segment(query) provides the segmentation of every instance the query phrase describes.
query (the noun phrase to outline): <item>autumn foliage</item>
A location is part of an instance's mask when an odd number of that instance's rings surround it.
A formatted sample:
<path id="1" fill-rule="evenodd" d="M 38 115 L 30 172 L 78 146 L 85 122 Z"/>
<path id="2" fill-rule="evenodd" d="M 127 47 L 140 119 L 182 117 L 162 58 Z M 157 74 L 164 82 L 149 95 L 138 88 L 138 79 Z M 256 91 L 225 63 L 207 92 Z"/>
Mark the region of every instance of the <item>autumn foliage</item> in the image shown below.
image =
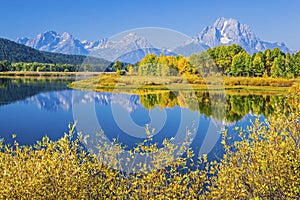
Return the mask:
<path id="1" fill-rule="evenodd" d="M 166 56 L 162 54 L 158 56 L 154 54 L 148 54 L 139 62 L 135 64 L 135 68 L 140 76 L 162 76 L 191 75 L 196 75 L 205 77 L 215 75 L 215 73 L 228 76 L 243 77 L 259 77 L 294 78 L 300 76 L 300 52 L 295 54 L 285 53 L 276 48 L 272 50 L 268 49 L 263 52 L 258 52 L 251 55 L 248 53 L 240 46 L 233 44 L 229 46 L 220 46 L 201 52 L 198 54 L 193 54 L 188 57 L 180 56 L 182 55 L 172 56 Z"/>

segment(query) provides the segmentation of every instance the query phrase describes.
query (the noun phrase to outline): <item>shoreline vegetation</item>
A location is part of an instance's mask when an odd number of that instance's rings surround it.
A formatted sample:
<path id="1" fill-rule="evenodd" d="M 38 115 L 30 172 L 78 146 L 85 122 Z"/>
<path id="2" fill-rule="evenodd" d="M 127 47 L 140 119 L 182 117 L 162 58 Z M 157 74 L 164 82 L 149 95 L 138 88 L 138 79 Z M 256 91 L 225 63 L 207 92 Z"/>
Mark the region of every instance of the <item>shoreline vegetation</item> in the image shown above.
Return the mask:
<path id="1" fill-rule="evenodd" d="M 181 55 L 171 56 L 148 54 L 138 62 L 133 65 L 119 61 L 115 61 L 111 66 L 110 71 L 115 71 L 115 74 L 106 75 L 98 77 L 94 77 L 69 84 L 69 87 L 73 88 L 97 91 L 118 91 L 135 93 L 136 91 L 145 90 L 208 90 L 212 91 L 231 90 L 255 91 L 266 92 L 281 92 L 285 93 L 293 87 L 299 84 L 300 70 L 300 52 L 295 54 L 283 53 L 280 49 L 276 48 L 272 50 L 268 49 L 263 52 L 258 52 L 250 55 L 240 46 L 234 44 L 229 46 L 219 46 L 197 54 L 193 54 L 187 57 Z"/>
<path id="2" fill-rule="evenodd" d="M 68 87 L 73 89 L 88 90 L 99 92 L 130 93 L 128 94 L 142 94 L 157 93 L 165 91 L 187 91 L 191 90 L 198 91 L 209 91 L 212 93 L 225 92 L 227 94 L 268 94 L 272 95 L 279 94 L 287 94 L 290 89 L 300 84 L 300 78 L 286 79 L 288 78 L 256 77 L 230 77 L 218 75 L 203 78 L 196 76 L 191 77 L 177 76 L 158 77 L 156 76 L 141 76 L 137 74 L 125 74 L 121 76 L 115 72 L 45 72 L 23 71 L 19 72 L 13 71 L 9 71 L 5 72 L 0 72 L 0 78 L 27 78 L 31 79 L 66 78 L 78 77 L 80 79 L 69 84 Z"/>
<path id="3" fill-rule="evenodd" d="M 191 76 L 187 77 L 183 76 L 168 76 L 164 77 L 150 76 L 141 76 L 137 74 L 127 74 L 121 75 L 116 72 L 46 72 L 24 71 L 17 72 L 15 71 L 8 71 L 4 72 L 0 72 L 0 78 L 36 78 L 40 79 L 49 78 L 57 78 L 80 77 L 80 80 L 71 83 L 67 86 L 74 89 L 87 90 L 91 90 L 97 92 L 133 93 L 149 93 L 173 90 L 174 91 L 187 90 L 220 92 L 225 90 L 228 94 L 232 93 L 247 94 L 251 93 L 254 94 L 285 94 L 293 87 L 300 84 L 300 78 L 294 78 L 290 79 L 284 78 L 260 77 L 231 77 L 219 75 L 207 77 Z"/>
<path id="4" fill-rule="evenodd" d="M 198 77 L 188 78 L 174 76 L 164 77 L 145 76 L 133 75 L 126 75 L 120 76 L 114 73 L 109 74 L 104 74 L 96 76 L 70 83 L 68 86 L 73 89 L 90 90 L 98 92 L 114 92 L 137 93 L 145 91 L 151 92 L 155 91 L 176 90 L 199 90 L 216 92 L 225 90 L 226 92 L 235 91 L 242 93 L 250 92 L 251 93 L 255 92 L 272 93 L 286 93 L 294 86 L 300 84 L 300 79 L 271 78 L 253 77 L 231 77 L 219 76 L 202 78 Z"/>

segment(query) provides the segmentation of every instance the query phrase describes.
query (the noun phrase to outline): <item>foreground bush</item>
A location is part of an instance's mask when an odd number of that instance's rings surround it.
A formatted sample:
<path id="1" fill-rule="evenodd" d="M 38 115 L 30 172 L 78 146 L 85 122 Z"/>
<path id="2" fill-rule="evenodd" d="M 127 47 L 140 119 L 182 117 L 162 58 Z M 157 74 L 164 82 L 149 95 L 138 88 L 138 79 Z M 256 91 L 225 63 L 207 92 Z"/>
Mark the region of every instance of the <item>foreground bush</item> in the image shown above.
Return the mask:
<path id="1" fill-rule="evenodd" d="M 70 126 L 70 133 L 65 135 L 62 139 L 54 142 L 45 137 L 34 146 L 19 146 L 16 141 L 13 146 L 1 145 L 0 162 L 0 199 L 22 198 L 29 199 L 43 198 L 52 199 L 86 199 L 90 198 L 95 199 L 126 199 L 130 198 L 139 199 L 150 199 L 148 198 L 162 199 L 167 197 L 171 199 L 176 198 L 197 198 L 203 189 L 206 182 L 206 174 L 201 170 L 191 171 L 186 168 L 187 162 L 193 155 L 189 149 L 181 149 L 187 152 L 187 158 L 178 158 L 174 160 L 173 156 L 177 148 L 169 142 L 164 141 L 165 151 L 158 152 L 158 149 L 155 144 L 147 146 L 139 144 L 132 153 L 142 153 L 159 152 L 153 155 L 158 158 L 155 163 L 153 162 L 150 170 L 142 164 L 140 169 L 127 174 L 125 167 L 121 170 L 118 162 L 117 155 L 119 149 L 117 144 L 114 148 L 107 147 L 105 143 L 101 146 L 97 146 L 99 150 L 98 154 L 88 154 L 80 144 L 84 142 L 82 138 L 73 140 L 74 126 Z M 159 167 L 163 161 L 166 167 Z M 135 159 L 133 154 L 132 160 Z"/>
<path id="2" fill-rule="evenodd" d="M 299 89 L 295 88 L 289 99 L 290 106 L 285 108 L 281 105 L 277 105 L 279 109 L 275 115 L 269 118 L 268 122 L 263 123 L 256 121 L 252 127 L 247 132 L 249 140 L 245 138 L 245 134 L 241 132 L 242 141 L 236 143 L 232 146 L 227 145 L 225 138 L 223 142 L 226 150 L 226 154 L 220 164 L 213 167 L 219 174 L 213 178 L 209 196 L 214 198 L 225 199 L 235 199 L 240 198 L 245 199 L 249 199 L 258 197 L 262 199 L 300 199 L 300 96 Z"/>
<path id="3" fill-rule="evenodd" d="M 78 139 L 74 139 L 74 126 L 70 126 L 70 132 L 58 141 L 51 141 L 46 137 L 33 146 L 21 146 L 16 142 L 11 146 L 1 143 L 0 160 L 0 199 L 91 199 L 208 199 L 249 199 L 253 198 L 270 199 L 300 199 L 300 193 L 300 140 L 300 99 L 299 90 L 295 89 L 289 98 L 290 107 L 282 107 L 278 105 L 279 112 L 263 124 L 257 120 L 248 132 L 241 132 L 242 141 L 235 142 L 234 146 L 228 146 L 226 133 L 223 142 L 226 152 L 220 164 L 215 162 L 207 163 L 205 156 L 200 164 L 205 167 L 200 168 L 191 159 L 193 155 L 192 151 L 184 145 L 179 149 L 166 140 L 163 144 L 164 150 L 159 149 L 156 144 L 151 144 L 151 137 L 128 153 L 133 156 L 129 160 L 135 160 L 135 154 L 151 154 L 154 162 L 147 166 L 142 161 L 139 170 L 130 169 L 130 165 L 120 165 L 120 160 L 118 156 L 122 147 L 116 143 L 113 148 L 105 143 L 100 143 L 97 154 L 87 153 L 81 144 L 86 142 L 79 133 Z M 185 152 L 186 157 L 175 157 L 180 152 Z"/>

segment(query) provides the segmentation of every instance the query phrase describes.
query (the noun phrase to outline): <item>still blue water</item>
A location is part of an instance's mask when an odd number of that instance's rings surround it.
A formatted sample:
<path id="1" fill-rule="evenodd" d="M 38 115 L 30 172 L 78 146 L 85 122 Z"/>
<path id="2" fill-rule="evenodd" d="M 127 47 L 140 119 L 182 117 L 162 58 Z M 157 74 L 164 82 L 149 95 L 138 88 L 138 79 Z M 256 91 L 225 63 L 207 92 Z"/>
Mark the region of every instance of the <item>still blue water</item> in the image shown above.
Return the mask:
<path id="1" fill-rule="evenodd" d="M 174 138 L 175 143 L 179 144 L 187 138 L 186 134 L 190 129 L 189 144 L 193 149 L 196 154 L 209 153 L 210 157 L 220 157 L 223 152 L 221 142 L 221 130 L 227 129 L 234 138 L 238 138 L 233 130 L 235 126 L 244 127 L 250 125 L 250 121 L 256 118 L 251 112 L 236 118 L 239 120 L 228 122 L 224 113 L 224 119 L 216 119 L 213 115 L 201 114 L 201 104 L 199 104 L 200 108 L 193 110 L 189 107 L 196 107 L 183 103 L 161 106 L 164 104 L 149 106 L 149 100 L 145 101 L 145 97 L 133 94 L 128 94 L 104 92 L 95 93 L 95 92 L 68 89 L 66 85 L 72 80 L 59 79 L 55 80 L 15 79 L 0 79 L 0 93 L 1 97 L 0 104 L 0 137 L 5 139 L 5 143 L 11 143 L 16 140 L 21 144 L 29 145 L 34 143 L 45 135 L 49 136 L 51 140 L 56 140 L 63 136 L 64 132 L 68 132 L 68 123 L 77 121 L 77 130 L 89 135 L 94 135 L 102 129 L 108 140 L 113 141 L 113 137 L 119 142 L 127 146 L 127 150 L 133 148 L 137 142 L 143 141 L 147 136 L 145 133 L 145 125 L 149 124 L 150 130 L 154 129 L 153 134 L 154 141 L 161 144 L 164 138 Z M 176 93 L 175 100 L 183 97 Z M 229 112 L 226 108 L 228 102 L 223 102 L 225 106 L 225 112 Z M 17 134 L 16 139 L 11 138 L 11 134 Z M 259 116 L 264 119 L 263 115 Z"/>

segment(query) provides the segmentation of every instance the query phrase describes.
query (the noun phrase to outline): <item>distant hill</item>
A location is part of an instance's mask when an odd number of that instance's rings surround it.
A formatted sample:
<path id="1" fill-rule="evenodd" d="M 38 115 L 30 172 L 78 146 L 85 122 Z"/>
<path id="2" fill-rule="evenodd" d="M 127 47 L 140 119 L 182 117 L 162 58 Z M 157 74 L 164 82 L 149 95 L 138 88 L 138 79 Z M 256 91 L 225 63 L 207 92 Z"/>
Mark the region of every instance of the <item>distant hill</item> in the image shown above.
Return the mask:
<path id="1" fill-rule="evenodd" d="M 65 64 L 69 64 L 80 65 L 84 63 L 91 64 L 103 65 L 103 67 L 108 66 L 111 62 L 104 59 L 98 58 L 89 57 L 81 55 L 70 55 L 58 53 L 54 53 L 36 50 L 36 49 L 20 44 L 9 40 L 0 38 L 0 60 L 7 60 L 12 63 L 19 62 L 31 62 L 48 63 Z"/>

